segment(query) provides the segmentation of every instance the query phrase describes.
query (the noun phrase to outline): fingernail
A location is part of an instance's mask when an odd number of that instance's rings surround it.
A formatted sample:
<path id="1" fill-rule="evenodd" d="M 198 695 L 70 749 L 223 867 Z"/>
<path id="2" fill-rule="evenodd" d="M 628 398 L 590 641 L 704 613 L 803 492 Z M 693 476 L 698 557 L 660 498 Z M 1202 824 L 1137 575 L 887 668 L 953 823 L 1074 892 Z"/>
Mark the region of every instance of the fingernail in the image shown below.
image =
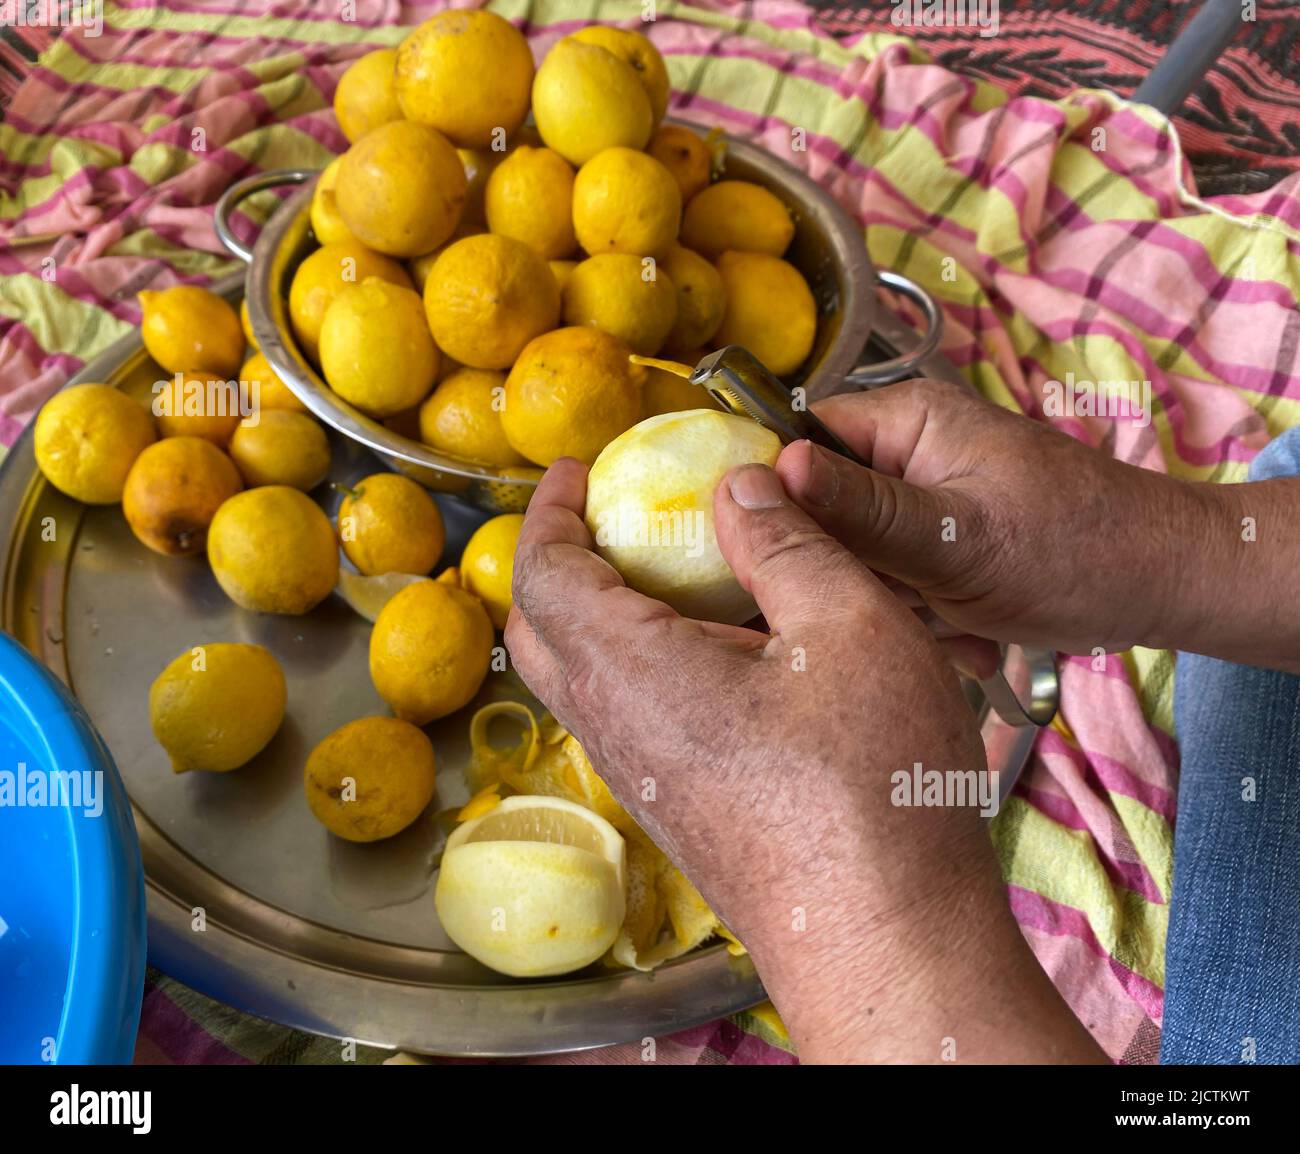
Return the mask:
<path id="1" fill-rule="evenodd" d="M 809 504 L 821 507 L 828 507 L 834 504 L 837 497 L 840 483 L 839 472 L 828 459 L 826 451 L 815 445 L 810 445 L 810 463 L 808 477 L 804 488 L 803 499 Z"/>
<path id="2" fill-rule="evenodd" d="M 779 478 L 771 469 L 761 465 L 746 465 L 735 471 L 730 478 L 730 491 L 732 499 L 743 508 L 752 510 L 779 507 L 786 503 L 786 495 Z"/>

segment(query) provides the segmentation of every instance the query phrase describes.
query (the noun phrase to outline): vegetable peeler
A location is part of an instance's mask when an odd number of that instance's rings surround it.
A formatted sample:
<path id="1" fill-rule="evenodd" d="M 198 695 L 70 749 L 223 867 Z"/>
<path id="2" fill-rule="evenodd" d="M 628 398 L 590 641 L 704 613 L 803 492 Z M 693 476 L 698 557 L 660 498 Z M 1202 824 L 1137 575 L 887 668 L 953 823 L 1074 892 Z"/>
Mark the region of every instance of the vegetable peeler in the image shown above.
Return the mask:
<path id="1" fill-rule="evenodd" d="M 806 403 L 745 348 L 731 344 L 700 359 L 688 380 L 704 388 L 729 412 L 750 418 L 777 435 L 784 445 L 805 439 L 834 452 L 864 467 L 871 467 L 808 409 Z M 996 672 L 978 682 L 990 704 L 1004 722 L 1014 726 L 1047 726 L 1055 715 L 1058 689 L 1054 655 L 1049 651 L 1021 649 L 1017 646 L 1002 646 L 1002 660 Z M 1012 687 L 1009 670 L 1025 692 L 1024 698 Z M 936 620 L 931 629 L 944 624 Z"/>

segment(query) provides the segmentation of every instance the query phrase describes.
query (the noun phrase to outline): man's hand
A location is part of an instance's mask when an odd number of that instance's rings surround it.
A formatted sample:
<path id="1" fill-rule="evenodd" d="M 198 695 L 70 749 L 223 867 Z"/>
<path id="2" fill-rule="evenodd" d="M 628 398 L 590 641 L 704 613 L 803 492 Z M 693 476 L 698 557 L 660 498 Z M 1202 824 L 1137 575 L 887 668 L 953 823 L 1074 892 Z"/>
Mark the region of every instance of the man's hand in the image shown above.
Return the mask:
<path id="1" fill-rule="evenodd" d="M 1279 612 L 1279 588 L 1294 587 L 1300 564 L 1300 535 L 1294 530 L 1300 483 L 1289 479 L 1234 486 L 1190 483 L 1122 463 L 1040 423 L 1025 419 L 946 382 L 916 379 L 869 392 L 832 397 L 813 406 L 816 414 L 872 467 L 865 469 L 805 441 L 786 447 L 776 468 L 794 501 L 874 570 L 915 591 L 940 618 L 969 634 L 1081 652 L 1124 649 L 1136 644 L 1184 649 L 1291 669 L 1300 658 L 1300 623 L 1291 611 Z"/>
<path id="2" fill-rule="evenodd" d="M 926 629 L 871 572 L 789 500 L 775 472 L 758 465 L 735 470 L 716 490 L 715 519 L 723 553 L 764 614 L 771 634 L 690 620 L 628 588 L 598 555 L 583 521 L 585 468 L 565 459 L 549 469 L 530 505 L 515 559 L 514 603 L 505 638 L 523 679 L 578 739 L 617 797 L 694 882 L 729 928 L 744 941 L 805 1058 L 939 1060 L 944 1036 L 964 1036 L 969 1059 L 1096 1054 L 1029 955 L 1008 912 L 988 840 L 974 808 L 899 808 L 892 803 L 891 775 L 898 770 L 982 771 L 983 747 L 955 677 Z M 1052 1016 L 1059 1034 L 1045 1040 L 1026 1027 L 1038 1009 Z M 1022 977 L 989 993 L 997 965 L 1026 970 Z"/>

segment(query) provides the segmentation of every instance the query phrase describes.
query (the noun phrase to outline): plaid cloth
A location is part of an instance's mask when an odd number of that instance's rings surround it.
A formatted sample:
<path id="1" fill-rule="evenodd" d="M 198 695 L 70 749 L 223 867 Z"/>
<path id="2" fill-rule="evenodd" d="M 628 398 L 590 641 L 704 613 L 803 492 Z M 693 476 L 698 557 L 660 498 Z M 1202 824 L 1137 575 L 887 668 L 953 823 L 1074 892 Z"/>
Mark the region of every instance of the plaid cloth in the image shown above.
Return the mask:
<path id="1" fill-rule="evenodd" d="M 760 143 L 810 172 L 862 221 L 872 258 L 917 279 L 942 301 L 948 321 L 943 350 L 986 395 L 1129 461 L 1182 476 L 1236 481 L 1268 438 L 1300 419 L 1300 177 L 1254 195 L 1199 198 L 1177 136 L 1163 118 L 1098 91 L 1079 90 L 1054 101 L 1012 96 L 934 65 L 908 40 L 871 34 L 842 45 L 825 34 L 808 8 L 788 0 L 660 5 L 649 33 L 669 62 L 674 113 Z M 439 4 L 405 5 L 359 0 L 355 22 L 335 22 L 308 0 L 131 0 L 106 6 L 103 37 L 64 33 L 16 93 L 0 133 L 0 438 L 10 443 L 41 402 L 86 360 L 139 321 L 138 289 L 206 281 L 235 267 L 219 250 L 211 229 L 212 204 L 231 180 L 261 168 L 322 165 L 345 146 L 329 107 L 334 85 L 350 61 L 371 47 L 392 45 Z M 1104 661 L 1065 660 L 1061 722 L 1042 736 L 1031 768 L 993 828 L 1013 908 L 1034 951 L 1070 1004 L 1114 1059 L 1144 1063 L 1157 1057 L 1177 761 L 1170 711 L 1171 655 L 1137 649 Z M 149 985 L 140 1048 L 142 1060 L 329 1058 L 330 1044 L 293 1040 L 155 976 Z M 1151 381 L 1155 420 L 1147 429 L 1101 417 L 1046 416 L 1047 383 L 1074 379 Z M 582 20 L 562 0 L 514 0 L 489 5 L 525 28 L 537 55 L 591 17 L 635 26 L 642 12 L 637 0 L 595 2 Z M 745 1017 L 666 1041 L 662 1050 L 688 1061 L 789 1061 L 787 1053 L 749 1037 L 752 1030 L 779 1041 L 766 1018 Z M 265 193 L 235 223 L 250 237 L 278 200 Z M 618 1048 L 604 1060 L 640 1059 Z M 790 151 L 796 127 L 808 148 Z"/>

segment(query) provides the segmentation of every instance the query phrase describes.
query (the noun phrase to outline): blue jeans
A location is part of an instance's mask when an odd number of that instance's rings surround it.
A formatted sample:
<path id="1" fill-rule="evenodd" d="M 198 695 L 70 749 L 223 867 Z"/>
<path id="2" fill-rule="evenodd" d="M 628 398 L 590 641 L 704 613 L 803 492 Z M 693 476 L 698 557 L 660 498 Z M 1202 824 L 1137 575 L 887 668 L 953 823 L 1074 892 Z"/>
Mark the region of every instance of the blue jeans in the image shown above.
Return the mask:
<path id="1" fill-rule="evenodd" d="M 1176 661 L 1175 722 L 1182 755 L 1174 858 L 1174 878 L 1166 956 L 1166 985 L 1161 1059 L 1163 1063 L 1300 1063 L 1300 677 L 1180 652 Z M 1300 475 L 1300 427 L 1279 436 L 1251 465 L 1250 480 Z"/>

